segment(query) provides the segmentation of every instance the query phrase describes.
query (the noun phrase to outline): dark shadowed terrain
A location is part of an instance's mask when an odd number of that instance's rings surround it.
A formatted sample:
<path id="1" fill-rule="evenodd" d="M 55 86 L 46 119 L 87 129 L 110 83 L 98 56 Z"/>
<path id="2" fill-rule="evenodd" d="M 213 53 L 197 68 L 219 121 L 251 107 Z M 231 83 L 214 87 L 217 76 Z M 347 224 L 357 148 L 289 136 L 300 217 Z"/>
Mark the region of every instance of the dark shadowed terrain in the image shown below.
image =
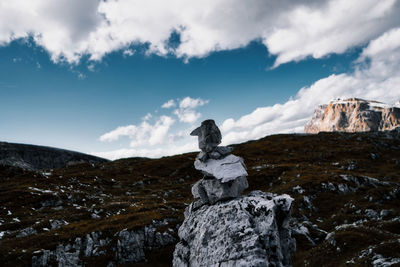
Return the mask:
<path id="1" fill-rule="evenodd" d="M 153 223 L 156 232 L 165 233 L 176 238 L 177 228 L 183 219 L 183 211 L 192 200 L 190 188 L 202 175 L 192 167 L 196 152 L 158 159 L 133 158 L 94 164 L 84 163 L 51 170 L 31 171 L 9 166 L 0 166 L 0 262 L 6 266 L 31 265 L 33 255 L 38 257 L 46 251 L 55 251 L 62 243 L 65 251 L 68 244 L 76 244 L 78 238 L 88 240 L 88 234 L 97 233 L 105 241 L 96 247 L 92 244 L 87 254 L 89 241 L 84 241 L 82 247 L 69 246 L 67 250 L 78 254 L 81 262 L 89 266 L 106 266 L 108 262 L 113 262 L 118 266 L 167 266 L 171 265 L 174 242 L 152 242 L 142 247 L 146 260 L 135 264 L 124 260 L 120 245 L 121 231 L 138 231 Z M 244 193 L 254 190 L 290 194 L 295 200 L 292 215 L 293 234 L 297 241 L 297 251 L 292 257 L 293 266 L 370 266 L 382 263 L 400 265 L 400 131 L 388 132 L 347 134 L 341 133 L 322 133 L 315 135 L 276 135 L 235 146 L 234 154 L 243 157 L 248 168 L 250 188 Z M 115 260 L 117 251 L 121 260 L 121 265 Z"/>
<path id="2" fill-rule="evenodd" d="M 13 166 L 29 170 L 35 170 L 65 167 L 66 165 L 70 165 L 82 163 L 97 164 L 95 163 L 107 162 L 108 160 L 93 156 L 77 152 L 61 149 L 43 146 L 23 144 L 0 142 L 0 164 L 5 165 Z"/>

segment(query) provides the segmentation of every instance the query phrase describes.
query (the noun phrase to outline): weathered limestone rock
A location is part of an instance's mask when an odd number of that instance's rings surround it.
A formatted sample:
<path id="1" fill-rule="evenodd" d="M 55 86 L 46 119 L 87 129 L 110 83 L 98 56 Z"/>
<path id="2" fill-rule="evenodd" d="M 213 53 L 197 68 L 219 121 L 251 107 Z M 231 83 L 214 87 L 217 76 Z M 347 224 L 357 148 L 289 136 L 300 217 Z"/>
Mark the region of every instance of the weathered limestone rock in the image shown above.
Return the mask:
<path id="1" fill-rule="evenodd" d="M 293 199 L 287 195 L 279 196 L 259 191 L 255 191 L 245 196 L 239 197 L 230 201 L 217 203 L 213 205 L 204 205 L 196 210 L 192 208 L 192 203 L 185 212 L 185 219 L 179 230 L 180 241 L 176 246 L 174 254 L 173 265 L 177 267 L 192 266 L 290 266 L 290 255 L 295 249 L 295 241 L 291 236 L 291 230 L 289 226 L 290 212 Z"/>
<path id="2" fill-rule="evenodd" d="M 316 109 L 312 118 L 306 125 L 304 129 L 305 133 L 317 133 L 322 131 L 333 132 L 331 131 L 350 132 L 383 131 L 396 129 L 395 128 L 400 126 L 400 107 L 395 105 L 391 106 L 386 104 L 374 101 L 368 101 L 355 98 L 351 98 L 351 99 L 331 101 L 328 105 L 321 105 Z"/>

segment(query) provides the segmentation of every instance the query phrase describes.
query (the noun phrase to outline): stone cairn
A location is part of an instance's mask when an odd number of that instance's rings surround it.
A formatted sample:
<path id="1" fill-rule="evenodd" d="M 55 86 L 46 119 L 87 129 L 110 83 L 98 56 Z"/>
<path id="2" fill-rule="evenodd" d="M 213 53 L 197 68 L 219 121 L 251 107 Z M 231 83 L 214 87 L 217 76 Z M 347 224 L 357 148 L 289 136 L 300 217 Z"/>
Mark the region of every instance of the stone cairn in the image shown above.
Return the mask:
<path id="1" fill-rule="evenodd" d="M 201 126 L 192 131 L 190 135 L 194 136 L 198 136 L 199 147 L 201 151 L 196 158 L 194 164 L 195 168 L 203 173 L 204 177 L 193 185 L 192 190 L 193 197 L 198 200 L 193 203 L 192 208 L 195 209 L 205 204 L 213 204 L 219 201 L 234 198 L 240 196 L 243 191 L 248 187 L 247 174 L 246 168 L 242 158 L 236 156 L 231 153 L 234 148 L 223 146 L 219 146 L 222 138 L 220 131 L 213 120 L 206 120 L 201 123 Z"/>
<path id="2" fill-rule="evenodd" d="M 195 200 L 185 210 L 183 222 L 178 231 L 179 241 L 174 248 L 173 267 L 208 266 L 212 267 L 253 266 L 278 266 L 283 267 L 290 266 L 290 255 L 295 249 L 295 241 L 291 236 L 291 229 L 289 225 L 291 205 L 293 200 L 290 196 L 254 191 L 246 195 L 240 195 L 248 186 L 246 168 L 241 158 L 231 154 L 233 148 L 218 146 L 221 142 L 221 133 L 213 120 L 207 120 L 202 122 L 201 126 L 194 130 L 191 135 L 198 136 L 200 151 L 195 160 L 194 166 L 204 174 L 203 178 L 195 183 L 191 190 Z"/>

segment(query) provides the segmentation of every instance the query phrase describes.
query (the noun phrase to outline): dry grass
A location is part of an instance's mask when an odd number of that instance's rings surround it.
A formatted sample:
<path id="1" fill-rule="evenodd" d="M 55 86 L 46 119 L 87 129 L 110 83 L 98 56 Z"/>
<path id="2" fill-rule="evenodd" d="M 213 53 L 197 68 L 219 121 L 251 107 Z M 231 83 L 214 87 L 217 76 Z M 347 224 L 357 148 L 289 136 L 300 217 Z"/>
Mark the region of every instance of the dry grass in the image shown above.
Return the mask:
<path id="1" fill-rule="evenodd" d="M 0 167 L 0 231 L 9 231 L 0 242 L 0 262 L 9 266 L 29 264 L 33 251 L 43 248 L 54 249 L 58 243 L 96 231 L 111 235 L 123 229 L 135 229 L 148 224 L 153 220 L 169 217 L 182 221 L 184 208 L 192 201 L 190 190 L 192 184 L 203 176 L 192 167 L 196 152 L 158 159 L 130 158 L 93 166 L 84 164 L 53 170 L 49 176 L 8 167 Z M 400 238 L 400 222 L 390 220 L 400 215 L 399 199 L 395 197 L 389 200 L 384 198 L 397 186 L 364 186 L 348 194 L 322 190 L 321 183 L 330 183 L 337 185 L 345 182 L 339 175 L 367 176 L 390 182 L 400 183 L 400 140 L 386 138 L 384 134 L 354 134 L 323 133 L 316 135 L 277 135 L 235 146 L 235 154 L 243 157 L 248 168 L 250 188 L 246 191 L 257 190 L 289 194 L 296 199 L 292 216 L 299 219 L 304 217 L 324 231 L 333 232 L 336 226 L 366 218 L 363 212 L 367 209 L 391 211 L 388 217 L 381 221 L 370 221 L 359 227 L 349 228 L 339 231 L 334 235 L 337 245 L 333 246 L 323 239 L 314 246 L 301 236 L 297 236 L 297 250 L 292 259 L 294 266 L 346 266 L 346 262 L 356 257 L 355 266 L 364 266 L 370 264 L 372 258 L 358 259 L 360 252 L 374 245 L 374 251 L 388 257 L 400 257 L 399 243 L 393 242 Z M 147 253 L 148 262 L 132 266 L 167 266 L 171 264 L 173 245 L 164 249 Z M 20 238 L 15 237 L 19 230 L 31 226 L 37 230 L 38 234 Z M 51 230 L 50 223 L 51 219 L 65 220 L 70 224 Z M 89 266 L 102 264 L 110 256 L 84 260 Z M 305 208 L 304 195 L 311 196 L 314 210 Z M 306 191 L 302 194 L 293 191 L 294 186 L 300 186 Z M 96 211 L 100 218 L 91 218 Z M 40 192 L 33 188 L 51 191 Z M 357 208 L 351 208 L 349 203 L 353 204 Z M 356 210 L 363 211 L 357 215 Z"/>

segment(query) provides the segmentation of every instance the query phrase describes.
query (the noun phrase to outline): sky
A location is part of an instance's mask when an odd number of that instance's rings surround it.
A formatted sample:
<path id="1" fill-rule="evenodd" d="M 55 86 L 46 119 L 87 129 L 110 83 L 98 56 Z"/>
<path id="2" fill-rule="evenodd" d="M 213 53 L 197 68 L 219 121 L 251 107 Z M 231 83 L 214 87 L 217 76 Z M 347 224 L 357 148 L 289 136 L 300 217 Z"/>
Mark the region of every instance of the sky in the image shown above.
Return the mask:
<path id="1" fill-rule="evenodd" d="M 392 104 L 400 100 L 400 0 L 247 0 L 206 0 L 198 1 L 176 0 L 107 0 L 35 0 L 1 0 L 0 5 L 0 141 L 52 146 L 78 151 L 112 159 L 137 156 L 144 157 L 159 157 L 198 150 L 196 137 L 188 136 L 204 119 L 214 119 L 223 133 L 223 146 L 261 138 L 267 135 L 281 133 L 300 133 L 316 107 L 336 98 L 360 97 Z"/>

